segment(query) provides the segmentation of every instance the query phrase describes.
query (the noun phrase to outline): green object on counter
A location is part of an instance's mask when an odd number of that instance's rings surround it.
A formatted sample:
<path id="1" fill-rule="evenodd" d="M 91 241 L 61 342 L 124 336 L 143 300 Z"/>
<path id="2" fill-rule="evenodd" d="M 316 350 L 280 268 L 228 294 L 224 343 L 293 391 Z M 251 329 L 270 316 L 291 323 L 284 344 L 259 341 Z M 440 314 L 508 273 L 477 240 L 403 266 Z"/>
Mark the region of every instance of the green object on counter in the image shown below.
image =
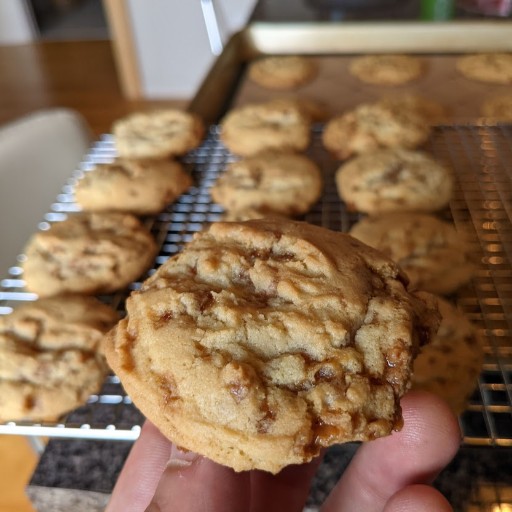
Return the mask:
<path id="1" fill-rule="evenodd" d="M 455 9 L 455 4 L 454 0 L 421 0 L 421 19 L 424 20 L 436 21 L 445 20 L 449 20 L 453 18 Z"/>

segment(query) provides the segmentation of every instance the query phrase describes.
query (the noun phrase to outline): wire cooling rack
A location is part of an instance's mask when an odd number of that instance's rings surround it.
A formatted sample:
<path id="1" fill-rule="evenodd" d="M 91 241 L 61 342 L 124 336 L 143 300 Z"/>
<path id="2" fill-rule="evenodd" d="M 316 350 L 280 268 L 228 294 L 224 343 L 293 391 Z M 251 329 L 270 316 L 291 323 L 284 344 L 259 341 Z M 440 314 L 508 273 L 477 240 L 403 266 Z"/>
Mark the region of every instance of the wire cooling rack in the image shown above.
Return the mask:
<path id="1" fill-rule="evenodd" d="M 512 126 L 436 126 L 426 150 L 452 167 L 456 176 L 456 185 L 453 199 L 443 216 L 468 233 L 473 250 L 480 263 L 477 277 L 453 298 L 475 325 L 485 342 L 485 362 L 477 388 L 460 420 L 466 445 L 512 446 L 512 168 Z M 146 224 L 162 246 L 150 275 L 207 224 L 219 219 L 222 209 L 211 201 L 209 189 L 228 163 L 234 159 L 218 139 L 218 126 L 212 126 L 203 144 L 182 160 L 194 179 L 194 186 L 157 217 L 145 219 Z M 111 374 L 106 380 L 99 394 L 91 396 L 86 404 L 54 423 L 7 422 L 0 425 L 0 433 L 75 438 L 133 440 L 137 438 L 144 418 L 125 393 L 117 377 Z M 313 129 L 313 141 L 307 153 L 322 169 L 325 185 L 322 197 L 304 218 L 308 222 L 335 230 L 348 231 L 359 215 L 346 210 L 336 191 L 334 176 L 339 164 L 324 151 L 320 141 L 321 125 Z M 49 223 L 61 221 L 69 214 L 78 211 L 73 194 L 74 184 L 96 164 L 111 161 L 115 156 L 112 136 L 106 135 L 94 145 L 80 167 L 67 182 L 40 226 L 44 230 Z M 34 295 L 24 292 L 22 270 L 14 265 L 0 285 L 0 314 L 7 314 L 21 302 L 35 299 Z M 125 298 L 130 290 L 101 299 L 123 312 Z M 137 289 L 140 283 L 133 283 L 131 289 Z"/>

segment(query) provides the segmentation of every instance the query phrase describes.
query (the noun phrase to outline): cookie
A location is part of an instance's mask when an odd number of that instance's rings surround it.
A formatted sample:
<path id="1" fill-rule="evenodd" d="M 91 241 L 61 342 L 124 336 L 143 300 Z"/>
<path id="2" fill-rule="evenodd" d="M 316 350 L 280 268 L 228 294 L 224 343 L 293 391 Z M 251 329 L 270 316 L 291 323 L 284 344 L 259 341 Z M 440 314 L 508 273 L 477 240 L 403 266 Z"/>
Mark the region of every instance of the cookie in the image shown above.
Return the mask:
<path id="1" fill-rule="evenodd" d="M 106 375 L 107 367 L 103 358 L 98 351 L 98 345 L 105 332 L 117 322 L 118 316 L 112 309 L 91 297 L 71 296 L 44 299 L 31 303 L 27 303 L 15 309 L 11 314 L 0 317 L 0 419 L 5 420 L 53 420 L 86 402 L 88 397 L 99 390 Z"/>
<path id="2" fill-rule="evenodd" d="M 260 210 L 279 213 L 283 215 L 299 215 L 307 212 L 320 196 L 322 189 L 322 177 L 319 169 L 313 161 L 304 155 L 289 153 L 262 153 L 231 163 L 218 179 L 210 191 L 212 199 L 223 206 L 228 211 L 253 210 Z"/>
<path id="3" fill-rule="evenodd" d="M 223 213 L 219 220 L 225 222 L 240 222 L 250 220 L 261 219 L 267 217 L 271 217 L 288 218 L 287 215 L 280 214 L 270 211 L 261 209 L 247 208 L 249 209 L 237 210 L 229 210 Z"/>
<path id="4" fill-rule="evenodd" d="M 485 117 L 490 117 L 500 121 L 512 121 L 512 94 L 508 94 L 504 95 L 498 95 L 488 99 L 481 105 L 481 114 Z"/>
<path id="5" fill-rule="evenodd" d="M 430 134 L 431 128 L 422 115 L 413 110 L 401 108 L 391 104 L 375 103 L 371 104 L 363 104 L 353 110 L 332 119 L 326 124 L 322 136 L 322 142 L 326 149 L 340 159 L 345 159 L 357 154 L 383 148 L 401 148 L 412 149 L 420 146 L 426 142 Z"/>
<path id="6" fill-rule="evenodd" d="M 225 116 L 221 123 L 221 139 L 224 144 L 232 153 L 243 156 L 250 156 L 266 150 L 297 151 L 304 151 L 310 143 L 310 131 L 309 120 L 296 106 L 277 102 L 262 103 L 246 105 L 232 110 Z"/>
<path id="7" fill-rule="evenodd" d="M 291 106 L 299 109 L 303 116 L 311 123 L 316 123 L 325 122 L 330 117 L 328 107 L 321 101 L 301 96 L 299 97 L 281 97 L 272 100 L 272 104 L 280 104 L 284 106 Z"/>
<path id="8" fill-rule="evenodd" d="M 202 121 L 196 114 L 174 109 L 164 109 L 151 111 L 134 113 L 116 121 L 113 125 L 112 130 L 118 155 L 127 158 L 162 158 L 182 155 L 195 148 L 199 145 L 204 134 L 204 126 Z"/>
<path id="9" fill-rule="evenodd" d="M 423 348 L 414 363 L 413 388 L 425 390 L 434 393 L 447 401 L 456 414 L 460 414 L 465 410 L 469 398 L 477 386 L 484 358 L 484 351 L 483 342 L 476 329 L 460 310 L 445 300 L 439 299 L 438 305 L 442 320 L 437 334 L 429 344 Z"/>
<path id="10" fill-rule="evenodd" d="M 512 53 L 483 53 L 481 54 L 467 55 L 459 58 L 456 62 L 456 68 L 462 75 L 469 79 L 481 82 L 497 84 L 512 84 Z"/>
<path id="11" fill-rule="evenodd" d="M 157 249 L 154 239 L 137 218 L 129 214 L 113 213 L 83 213 L 71 216 L 65 221 L 53 223 L 47 231 L 39 231 L 31 237 L 25 249 L 26 258 L 22 265 L 26 289 L 43 297 L 75 292 L 87 294 L 110 293 L 124 288 L 143 274 L 151 265 L 156 255 Z"/>
<path id="12" fill-rule="evenodd" d="M 249 65 L 248 76 L 250 80 L 265 88 L 281 90 L 286 89 L 293 89 L 301 86 L 309 82 L 315 78 L 317 71 L 317 67 L 314 61 L 310 58 L 292 55 L 290 56 L 273 56 L 260 58 L 254 61 Z"/>
<path id="13" fill-rule="evenodd" d="M 174 161 L 149 159 L 141 160 L 120 158 L 111 163 L 97 165 L 78 182 L 75 188 L 75 199 L 84 211 L 92 211 L 96 212 L 107 211 L 129 212 L 141 215 L 155 214 L 160 212 L 191 186 L 192 180 L 179 163 Z"/>
<path id="14" fill-rule="evenodd" d="M 444 295 L 453 293 L 473 277 L 477 268 L 466 240 L 462 233 L 457 232 L 453 225 L 430 215 L 410 212 L 406 213 L 392 213 L 382 214 L 377 217 L 365 217 L 352 227 L 350 234 L 365 243 L 381 251 L 401 266 L 409 279 L 409 288 L 421 290 Z"/>
<path id="15" fill-rule="evenodd" d="M 420 344 L 426 341 L 439 324 L 435 304 L 427 294 L 415 296 L 407 292 L 399 268 L 383 255 L 346 234 L 299 222 L 263 219 L 237 223 L 213 223 L 208 230 L 197 234 L 181 252 L 167 261 L 127 300 L 127 316 L 103 339 L 107 360 L 138 407 L 175 444 L 238 470 L 260 469 L 276 473 L 287 465 L 310 461 L 324 447 L 340 442 L 374 439 L 401 427 L 400 398 L 409 387 L 411 361 Z"/>
<path id="16" fill-rule="evenodd" d="M 0 333 L 4 336 L 10 335 L 14 340 L 23 341 L 37 347 L 42 350 L 60 350 L 71 348 L 87 351 L 97 351 L 104 333 L 110 329 L 118 320 L 118 314 L 109 306 L 92 297 L 81 295 L 67 295 L 47 298 L 25 303 L 15 309 L 10 314 L 0 316 Z"/>
<path id="17" fill-rule="evenodd" d="M 383 85 L 387 85 L 391 86 L 405 84 L 418 78 L 423 74 L 425 66 L 422 60 L 416 57 L 404 55 L 368 55 L 360 57 L 354 58 L 349 65 L 349 72 L 363 82 L 370 84 Z"/>
<path id="18" fill-rule="evenodd" d="M 348 209 L 371 214 L 405 211 L 432 212 L 446 207 L 452 197 L 453 183 L 453 174 L 450 169 L 435 160 L 426 153 L 401 149 L 373 151 L 359 156 L 342 165 L 336 173 L 336 184 L 340 196 L 346 204 Z"/>
<path id="19" fill-rule="evenodd" d="M 399 96 L 389 96 L 383 98 L 378 102 L 394 110 L 400 109 L 405 110 L 411 110 L 420 115 L 429 125 L 436 125 L 448 121 L 449 117 L 448 109 L 443 105 L 436 101 L 425 97 L 414 94 L 403 94 Z"/>

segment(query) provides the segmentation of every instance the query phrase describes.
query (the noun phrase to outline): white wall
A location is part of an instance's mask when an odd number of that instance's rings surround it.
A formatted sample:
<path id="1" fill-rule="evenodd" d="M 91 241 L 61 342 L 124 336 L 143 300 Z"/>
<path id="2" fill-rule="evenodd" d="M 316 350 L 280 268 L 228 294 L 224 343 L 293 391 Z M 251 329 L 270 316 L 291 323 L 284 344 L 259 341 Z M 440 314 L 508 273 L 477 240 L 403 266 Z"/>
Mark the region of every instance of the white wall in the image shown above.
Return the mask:
<path id="1" fill-rule="evenodd" d="M 142 87 L 146 97 L 151 98 L 179 97 L 184 98 L 192 97 L 216 58 L 211 50 L 201 8 L 201 0 L 128 0 L 131 21 L 141 77 Z M 244 26 L 257 0 L 216 0 L 215 5 L 222 39 L 225 43 L 230 35 Z"/>
<path id="2" fill-rule="evenodd" d="M 25 0 L 0 0 L 0 45 L 13 44 L 21 44 L 30 42 L 35 39 L 36 31 L 30 8 Z"/>

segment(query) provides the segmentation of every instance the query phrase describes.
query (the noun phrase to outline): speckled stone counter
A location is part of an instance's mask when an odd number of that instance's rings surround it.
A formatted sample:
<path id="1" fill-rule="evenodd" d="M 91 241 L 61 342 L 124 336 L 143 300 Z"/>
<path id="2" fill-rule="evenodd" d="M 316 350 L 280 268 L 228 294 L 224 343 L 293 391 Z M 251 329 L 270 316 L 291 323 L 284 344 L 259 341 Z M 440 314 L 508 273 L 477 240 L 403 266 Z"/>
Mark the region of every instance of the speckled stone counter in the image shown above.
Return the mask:
<path id="1" fill-rule="evenodd" d="M 51 440 L 44 452 L 28 487 L 28 493 L 39 512 L 70 510 L 77 512 L 93 512 L 103 510 L 123 464 L 131 448 L 131 443 L 124 442 L 75 440 Z M 506 503 L 512 505 L 512 449 L 487 447 L 477 448 L 463 446 L 452 463 L 437 478 L 435 485 L 448 499 L 456 511 L 501 510 L 495 506 Z M 315 477 L 307 504 L 307 511 L 317 510 L 350 461 L 357 448 L 356 443 L 331 448 L 327 453 Z"/>

